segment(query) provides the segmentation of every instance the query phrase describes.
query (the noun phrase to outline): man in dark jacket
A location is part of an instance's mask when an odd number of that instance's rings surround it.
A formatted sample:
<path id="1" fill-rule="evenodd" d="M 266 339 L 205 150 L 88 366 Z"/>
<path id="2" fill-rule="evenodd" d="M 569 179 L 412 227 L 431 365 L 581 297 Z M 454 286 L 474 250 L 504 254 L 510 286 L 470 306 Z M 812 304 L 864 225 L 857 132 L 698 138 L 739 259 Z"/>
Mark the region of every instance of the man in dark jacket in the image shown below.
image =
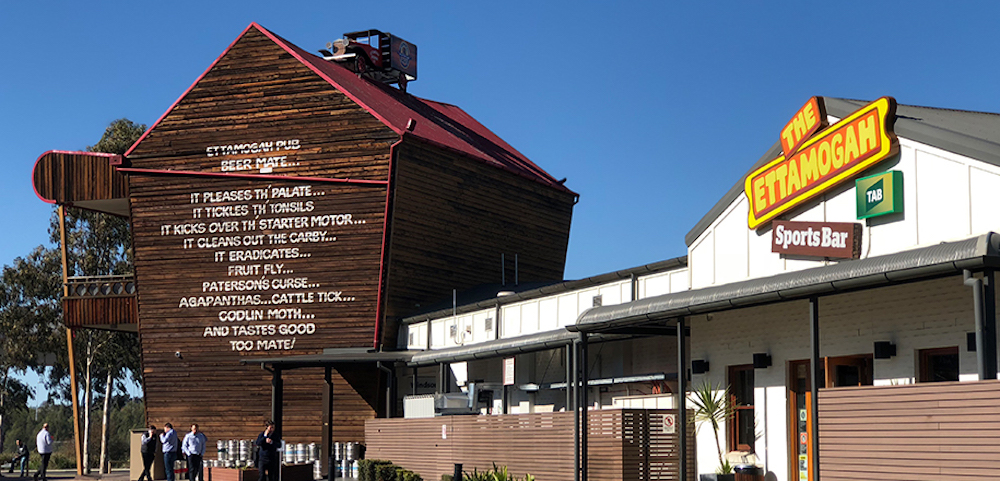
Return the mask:
<path id="1" fill-rule="evenodd" d="M 16 439 L 17 454 L 11 463 L 9 473 L 13 473 L 14 469 L 16 465 L 20 467 L 20 477 L 24 477 L 27 471 L 27 468 L 30 455 L 30 451 L 27 446 L 27 445 Z"/>
<path id="2" fill-rule="evenodd" d="M 154 481 L 150 471 L 155 458 L 158 436 L 157 428 L 152 424 L 148 426 L 147 432 L 143 433 L 141 437 L 141 454 L 144 468 L 137 481 L 143 481 L 144 477 L 148 481 Z"/>
<path id="3" fill-rule="evenodd" d="M 265 428 L 255 441 L 255 445 L 259 447 L 258 456 L 259 481 L 278 481 L 279 459 L 277 451 L 281 441 L 274 436 L 275 423 L 269 419 L 265 424 Z"/>

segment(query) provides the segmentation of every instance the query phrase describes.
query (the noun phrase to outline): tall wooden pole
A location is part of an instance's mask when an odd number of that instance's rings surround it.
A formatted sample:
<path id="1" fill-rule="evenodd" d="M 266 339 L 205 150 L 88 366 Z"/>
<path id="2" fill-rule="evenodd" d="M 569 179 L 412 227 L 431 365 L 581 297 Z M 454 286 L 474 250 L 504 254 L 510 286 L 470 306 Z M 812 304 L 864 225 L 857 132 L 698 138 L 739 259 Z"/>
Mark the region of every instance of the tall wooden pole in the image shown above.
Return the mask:
<path id="1" fill-rule="evenodd" d="M 67 326 L 66 331 L 70 386 L 73 410 L 76 462 L 78 475 L 84 475 L 84 465 L 82 457 L 82 443 L 79 419 L 79 409 L 75 363 L 75 355 L 73 343 L 73 329 Z M 65 224 L 65 205 L 59 205 L 58 210 L 60 234 L 62 269 L 63 293 L 64 298 L 69 295 L 68 284 L 68 267 L 67 244 Z"/>

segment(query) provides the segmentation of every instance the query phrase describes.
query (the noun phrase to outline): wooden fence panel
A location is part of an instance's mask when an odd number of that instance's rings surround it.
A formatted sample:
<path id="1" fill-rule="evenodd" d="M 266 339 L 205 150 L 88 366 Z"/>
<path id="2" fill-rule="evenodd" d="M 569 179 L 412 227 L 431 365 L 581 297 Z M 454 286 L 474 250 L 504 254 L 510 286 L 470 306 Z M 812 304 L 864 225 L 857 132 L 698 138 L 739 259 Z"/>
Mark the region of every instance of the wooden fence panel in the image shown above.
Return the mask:
<path id="1" fill-rule="evenodd" d="M 366 458 L 388 460 L 419 473 L 426 479 L 438 479 L 441 474 L 451 474 L 454 463 L 461 463 L 466 471 L 490 469 L 494 463 L 506 467 L 518 477 L 529 473 L 543 480 L 572 480 L 574 461 L 573 413 L 538 413 L 500 416 L 447 416 L 418 419 L 376 419 L 366 422 Z M 664 428 L 665 417 L 677 412 L 673 410 L 594 410 L 589 413 L 588 446 L 589 478 L 593 480 L 678 480 L 678 436 Z M 693 423 L 688 424 L 689 463 L 688 480 L 695 480 Z"/>
<path id="2" fill-rule="evenodd" d="M 979 382 L 952 382 L 891 386 L 821 389 L 819 400 L 820 448 L 820 474 L 823 481 L 874 479 L 920 481 L 995 479 L 1000 475 L 1000 418 L 996 407 L 1000 404 L 1000 381 Z"/>

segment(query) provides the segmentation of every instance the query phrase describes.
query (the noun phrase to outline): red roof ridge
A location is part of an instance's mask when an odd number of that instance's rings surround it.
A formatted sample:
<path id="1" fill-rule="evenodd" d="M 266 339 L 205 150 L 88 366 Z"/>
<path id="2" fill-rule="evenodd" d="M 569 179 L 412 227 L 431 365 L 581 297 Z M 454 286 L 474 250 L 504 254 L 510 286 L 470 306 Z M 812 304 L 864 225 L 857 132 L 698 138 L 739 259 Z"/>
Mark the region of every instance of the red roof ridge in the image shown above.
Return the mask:
<path id="1" fill-rule="evenodd" d="M 251 28 L 256 29 L 396 133 L 402 136 L 407 130 L 407 125 L 412 118 L 416 123 L 415 128 L 409 134 L 432 144 L 441 146 L 560 190 L 572 193 L 570 190 L 459 107 L 448 103 L 425 99 L 408 94 L 378 82 L 369 81 L 341 66 L 310 53 L 268 30 L 253 21 L 209 67 L 140 138 L 125 155 L 129 155 L 142 141 L 208 73 Z"/>

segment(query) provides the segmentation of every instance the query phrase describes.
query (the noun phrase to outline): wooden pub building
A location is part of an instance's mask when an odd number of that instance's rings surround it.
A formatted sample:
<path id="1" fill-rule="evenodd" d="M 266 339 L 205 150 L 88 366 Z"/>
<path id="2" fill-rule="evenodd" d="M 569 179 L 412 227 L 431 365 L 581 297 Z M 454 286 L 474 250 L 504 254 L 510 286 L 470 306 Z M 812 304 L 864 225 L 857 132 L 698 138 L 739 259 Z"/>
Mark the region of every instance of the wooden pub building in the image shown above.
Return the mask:
<path id="1" fill-rule="evenodd" d="M 400 320 L 427 304 L 451 297 L 452 293 L 517 275 L 520 281 L 560 281 L 563 275 L 572 210 L 578 196 L 461 109 L 445 103 L 421 99 L 307 52 L 255 23 L 251 24 L 123 156 L 50 150 L 37 160 L 33 181 L 38 197 L 60 208 L 75 207 L 129 217 L 134 234 L 134 278 L 67 278 L 64 303 L 66 328 L 134 329 L 140 335 L 147 420 L 159 426 L 169 421 L 179 428 L 196 422 L 214 440 L 252 438 L 276 408 L 285 440 L 321 442 L 327 454 L 332 441 L 363 441 L 365 420 L 388 414 L 392 404 L 381 395 L 392 381 L 391 352 L 396 346 Z M 275 373 L 263 371 L 257 359 L 321 354 L 339 352 L 341 362 Z"/>

